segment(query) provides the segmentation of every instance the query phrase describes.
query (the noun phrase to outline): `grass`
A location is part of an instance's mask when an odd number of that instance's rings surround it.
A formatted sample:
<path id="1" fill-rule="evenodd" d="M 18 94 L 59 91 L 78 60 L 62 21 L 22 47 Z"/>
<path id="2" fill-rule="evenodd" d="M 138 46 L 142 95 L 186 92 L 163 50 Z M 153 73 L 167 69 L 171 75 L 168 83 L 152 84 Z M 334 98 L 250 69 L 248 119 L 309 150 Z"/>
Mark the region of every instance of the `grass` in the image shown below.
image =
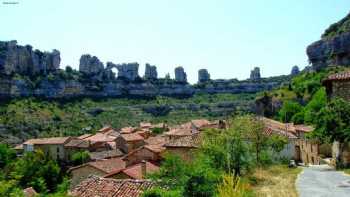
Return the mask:
<path id="1" fill-rule="evenodd" d="M 284 165 L 275 165 L 265 168 L 257 168 L 251 178 L 256 180 L 256 184 L 253 187 L 254 193 L 255 191 L 256 196 L 261 197 L 281 197 L 279 196 L 288 197 L 297 197 L 298 195 L 295 186 L 295 182 L 298 175 L 302 170 L 301 168 L 289 168 Z"/>
<path id="2" fill-rule="evenodd" d="M 350 175 L 350 168 L 345 169 L 343 170 L 345 174 Z"/>

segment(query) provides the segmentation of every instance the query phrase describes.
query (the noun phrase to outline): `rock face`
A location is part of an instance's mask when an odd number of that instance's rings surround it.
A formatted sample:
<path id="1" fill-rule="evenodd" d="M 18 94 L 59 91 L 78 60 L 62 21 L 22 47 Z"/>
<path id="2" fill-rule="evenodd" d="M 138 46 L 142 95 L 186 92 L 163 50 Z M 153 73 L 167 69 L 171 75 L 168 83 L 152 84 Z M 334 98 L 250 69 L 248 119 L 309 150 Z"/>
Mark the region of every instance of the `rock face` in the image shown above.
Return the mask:
<path id="1" fill-rule="evenodd" d="M 260 68 L 259 67 L 255 67 L 251 72 L 250 75 L 250 79 L 253 80 L 257 80 L 261 79 Z"/>
<path id="2" fill-rule="evenodd" d="M 313 43 L 307 47 L 307 54 L 310 62 L 315 70 L 318 70 L 322 68 L 326 67 L 330 65 L 350 65 L 350 31 L 345 33 L 341 34 L 332 38 L 323 39 Z"/>
<path id="3" fill-rule="evenodd" d="M 17 41 L 13 40 L 15 41 L 0 42 L 0 73 L 4 74 L 9 75 L 13 73 L 17 73 L 23 75 L 28 75 L 32 76 L 42 74 L 46 74 L 50 72 L 54 71 L 58 69 L 60 65 L 60 52 L 57 50 L 53 50 L 51 53 L 47 52 L 42 52 L 38 50 L 33 51 L 31 45 L 21 46 L 17 45 Z"/>
<path id="4" fill-rule="evenodd" d="M 84 54 L 86 55 L 82 55 L 80 59 L 79 70 L 81 72 L 88 76 L 94 76 L 99 74 L 102 73 L 104 69 L 104 65 L 103 64 L 96 56 L 92 56 L 88 54 Z"/>
<path id="5" fill-rule="evenodd" d="M 146 62 L 145 69 L 145 73 L 144 78 L 147 79 L 153 79 L 151 80 L 157 79 L 158 75 L 156 66 L 155 65 L 151 65 L 147 63 Z"/>
<path id="6" fill-rule="evenodd" d="M 205 82 L 210 81 L 210 75 L 208 71 L 206 70 L 208 69 L 200 69 L 198 72 L 198 82 L 201 83 Z"/>
<path id="7" fill-rule="evenodd" d="M 294 66 L 293 66 L 291 71 L 291 75 L 296 75 L 300 73 L 299 67 L 296 65 Z"/>
<path id="8" fill-rule="evenodd" d="M 184 68 L 180 66 L 181 67 L 176 67 L 175 70 L 175 81 L 185 83 L 187 83 L 187 75 L 184 70 Z"/>
<path id="9" fill-rule="evenodd" d="M 119 78 L 123 78 L 128 80 L 133 81 L 137 78 L 139 77 L 138 72 L 139 64 L 137 63 L 126 63 L 128 64 L 123 63 L 125 64 L 120 64 L 116 65 L 116 67 L 118 70 L 118 76 Z"/>

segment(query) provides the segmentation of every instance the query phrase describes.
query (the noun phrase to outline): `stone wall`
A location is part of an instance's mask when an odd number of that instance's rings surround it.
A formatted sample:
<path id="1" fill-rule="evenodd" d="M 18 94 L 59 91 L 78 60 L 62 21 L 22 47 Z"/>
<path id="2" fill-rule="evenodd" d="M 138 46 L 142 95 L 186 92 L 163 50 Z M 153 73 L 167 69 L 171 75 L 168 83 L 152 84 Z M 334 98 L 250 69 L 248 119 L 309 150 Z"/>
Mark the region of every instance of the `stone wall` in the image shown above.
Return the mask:
<path id="1" fill-rule="evenodd" d="M 337 141 L 334 141 L 332 147 L 332 159 L 331 164 L 337 167 L 341 167 L 342 168 L 346 167 L 350 167 L 350 144 L 348 143 L 341 143 Z"/>
<path id="2" fill-rule="evenodd" d="M 331 96 L 334 97 L 339 97 L 344 99 L 350 101 L 350 81 L 332 81 L 332 92 Z"/>
<path id="3" fill-rule="evenodd" d="M 317 143 L 314 143 L 308 140 L 302 139 L 298 139 L 296 142 L 296 151 L 295 151 L 297 155 L 294 157 L 296 157 L 298 161 L 299 158 L 301 162 L 305 164 L 320 165 L 319 146 Z"/>

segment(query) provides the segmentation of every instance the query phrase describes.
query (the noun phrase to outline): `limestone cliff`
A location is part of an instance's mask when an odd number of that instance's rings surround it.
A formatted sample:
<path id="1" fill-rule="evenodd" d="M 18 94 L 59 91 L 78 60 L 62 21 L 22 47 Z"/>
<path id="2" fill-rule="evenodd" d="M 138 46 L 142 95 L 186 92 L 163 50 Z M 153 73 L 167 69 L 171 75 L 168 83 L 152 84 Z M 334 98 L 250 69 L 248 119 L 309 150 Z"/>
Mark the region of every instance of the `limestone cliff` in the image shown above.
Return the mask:
<path id="1" fill-rule="evenodd" d="M 56 50 L 50 53 L 37 50 L 33 51 L 31 46 L 19 46 L 16 41 L 10 41 L 8 42 L 0 42 L 0 99 L 5 99 L 25 97 L 36 97 L 50 99 L 65 99 L 81 97 L 94 97 L 98 98 L 109 97 L 148 97 L 165 96 L 188 97 L 196 93 L 254 93 L 271 89 L 279 86 L 285 81 L 289 79 L 288 75 L 275 78 L 260 78 L 260 69 L 255 69 L 254 80 L 246 80 L 242 81 L 234 80 L 211 80 L 209 72 L 205 69 L 198 70 L 199 83 L 191 86 L 187 81 L 187 75 L 183 67 L 177 67 L 175 70 L 175 79 L 165 78 L 158 78 L 156 66 L 148 64 L 146 64 L 145 74 L 143 78 L 138 73 L 139 63 L 131 63 L 115 64 L 111 62 L 107 62 L 106 66 L 95 56 L 87 54 L 80 56 L 79 72 L 68 67 L 65 70 L 59 69 L 60 63 L 60 53 Z M 118 70 L 117 76 L 112 70 L 114 67 Z"/>

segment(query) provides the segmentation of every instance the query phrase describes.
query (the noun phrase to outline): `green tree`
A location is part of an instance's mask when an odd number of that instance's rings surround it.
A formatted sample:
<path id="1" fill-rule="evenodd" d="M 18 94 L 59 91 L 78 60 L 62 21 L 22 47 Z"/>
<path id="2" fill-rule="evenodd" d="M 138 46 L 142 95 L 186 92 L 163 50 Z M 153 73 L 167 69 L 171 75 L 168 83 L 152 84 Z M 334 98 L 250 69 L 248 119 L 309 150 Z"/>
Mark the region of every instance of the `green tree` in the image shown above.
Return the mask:
<path id="1" fill-rule="evenodd" d="M 302 111 L 303 108 L 302 107 L 299 103 L 292 101 L 285 101 L 282 106 L 282 107 L 278 113 L 278 115 L 279 119 L 283 122 L 291 122 L 294 115 Z"/>
<path id="2" fill-rule="evenodd" d="M 81 152 L 77 152 L 72 155 L 71 159 L 74 165 L 80 165 L 89 161 L 90 160 L 90 156 L 88 151 L 79 151 Z"/>
<path id="3" fill-rule="evenodd" d="M 11 162 L 16 158 L 16 152 L 5 144 L 1 144 L 0 142 L 0 168 L 2 168 L 4 167 Z"/>

